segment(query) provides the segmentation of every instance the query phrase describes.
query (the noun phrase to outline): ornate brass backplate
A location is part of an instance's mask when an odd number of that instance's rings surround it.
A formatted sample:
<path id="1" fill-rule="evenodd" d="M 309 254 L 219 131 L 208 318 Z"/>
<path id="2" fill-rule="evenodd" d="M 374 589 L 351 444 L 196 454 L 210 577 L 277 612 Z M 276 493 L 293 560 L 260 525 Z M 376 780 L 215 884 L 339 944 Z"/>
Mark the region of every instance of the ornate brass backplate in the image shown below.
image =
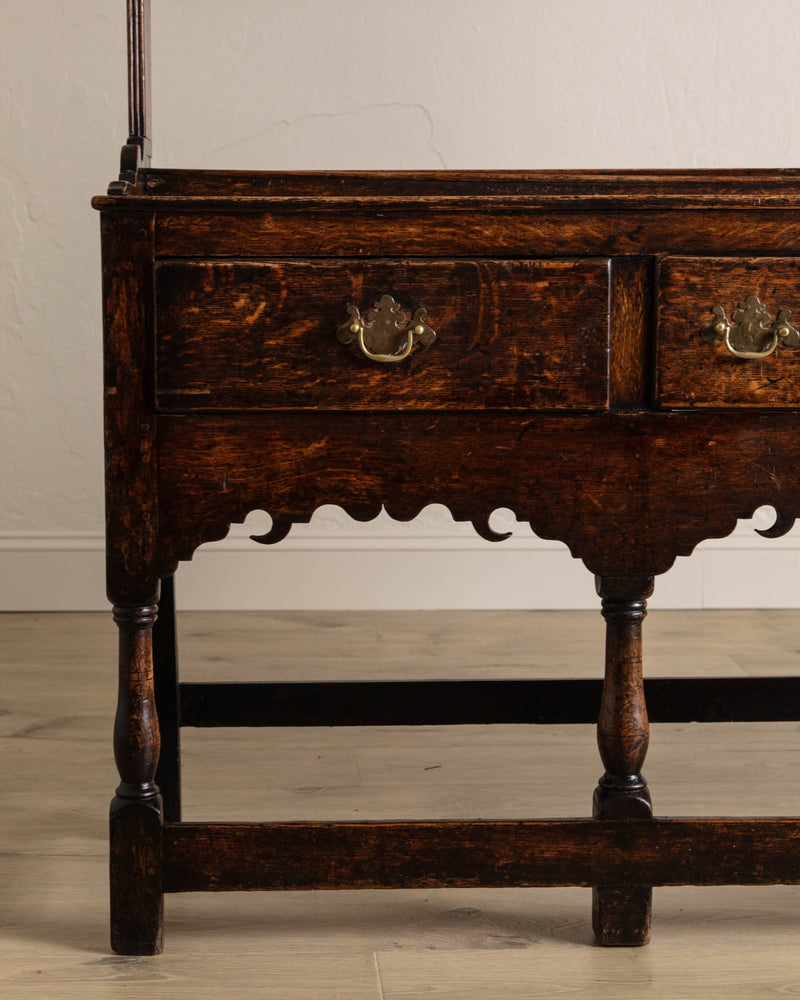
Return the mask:
<path id="1" fill-rule="evenodd" d="M 357 340 L 362 353 L 373 362 L 396 363 L 406 359 L 417 341 L 427 346 L 433 343 L 437 333 L 424 321 L 428 311 L 423 307 L 418 307 L 409 321 L 401 306 L 392 296 L 385 294 L 362 316 L 358 308 L 352 304 L 347 307 L 348 319 L 337 328 L 336 334 L 339 342 L 348 343 Z"/>
<path id="2" fill-rule="evenodd" d="M 800 343 L 800 332 L 787 322 L 792 310 L 784 308 L 779 311 L 773 323 L 765 306 L 756 295 L 749 295 L 732 314 L 732 321 L 728 319 L 723 306 L 717 304 L 711 308 L 715 319 L 701 329 L 701 337 L 708 342 L 723 341 L 730 354 L 738 358 L 747 359 L 765 358 L 774 352 L 779 343 L 794 347 Z"/>

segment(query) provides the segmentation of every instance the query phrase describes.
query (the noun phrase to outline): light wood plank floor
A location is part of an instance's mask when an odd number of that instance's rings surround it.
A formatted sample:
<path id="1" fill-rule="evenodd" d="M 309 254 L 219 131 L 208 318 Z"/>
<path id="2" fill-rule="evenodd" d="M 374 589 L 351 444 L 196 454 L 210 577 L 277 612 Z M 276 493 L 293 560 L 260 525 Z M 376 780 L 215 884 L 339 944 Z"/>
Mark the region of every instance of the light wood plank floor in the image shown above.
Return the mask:
<path id="1" fill-rule="evenodd" d="M 800 995 L 800 891 L 793 887 L 664 888 L 655 890 L 653 943 L 645 949 L 605 950 L 591 945 L 589 891 L 578 889 L 206 894 L 167 897 L 166 954 L 134 960 L 112 956 L 107 946 L 106 810 L 116 779 L 110 748 L 115 689 L 116 633 L 108 615 L 0 615 L 0 742 L 4 761 L 0 819 L 0 996 L 6 998 L 266 998 L 270 1000 L 457 1000 L 537 998 L 757 998 Z M 600 768 L 591 727 L 487 727 L 185 732 L 186 819 L 268 819 L 587 815 Z M 361 677 L 600 676 L 603 621 L 592 613 L 377 613 L 185 614 L 180 619 L 184 679 L 342 679 Z M 654 726 L 646 770 L 658 815 L 796 815 L 800 807 L 800 725 Z M 648 675 L 793 674 L 800 663 L 800 612 L 653 612 L 645 625 Z"/>

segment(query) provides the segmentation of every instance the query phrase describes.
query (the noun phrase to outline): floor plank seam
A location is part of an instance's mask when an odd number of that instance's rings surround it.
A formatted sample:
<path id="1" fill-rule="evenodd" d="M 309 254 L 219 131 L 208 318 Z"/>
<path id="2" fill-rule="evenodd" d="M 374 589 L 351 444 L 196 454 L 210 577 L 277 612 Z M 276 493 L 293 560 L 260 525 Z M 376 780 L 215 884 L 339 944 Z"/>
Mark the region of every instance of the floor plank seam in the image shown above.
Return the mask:
<path id="1" fill-rule="evenodd" d="M 373 950 L 373 959 L 375 968 L 378 990 L 378 1000 L 385 1000 L 385 996 L 383 988 L 382 978 L 381 974 L 379 961 L 377 952 Z"/>

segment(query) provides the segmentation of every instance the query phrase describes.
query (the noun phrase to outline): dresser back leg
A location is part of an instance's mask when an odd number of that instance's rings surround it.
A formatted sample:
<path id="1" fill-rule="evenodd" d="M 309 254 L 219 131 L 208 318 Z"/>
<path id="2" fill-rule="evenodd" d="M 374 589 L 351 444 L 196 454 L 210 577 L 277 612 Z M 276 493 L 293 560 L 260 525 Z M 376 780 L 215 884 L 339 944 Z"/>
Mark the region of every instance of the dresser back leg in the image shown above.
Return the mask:
<path id="1" fill-rule="evenodd" d="M 162 800 L 154 779 L 159 755 L 159 732 L 153 681 L 152 633 L 157 609 L 155 604 L 132 607 L 114 606 L 114 619 L 119 628 L 119 693 L 114 732 L 114 755 L 121 780 L 111 805 L 110 828 L 111 946 L 117 954 L 136 955 L 158 954 L 162 949 L 163 920 L 162 835 Z"/>
<path id="2" fill-rule="evenodd" d="M 160 753 L 155 779 L 163 798 L 163 814 L 165 822 L 181 822 L 180 726 L 180 705 L 177 637 L 174 591 L 174 577 L 167 577 L 161 583 L 161 594 L 158 605 L 158 615 L 153 628 L 154 687 L 160 736 Z"/>
<path id="3" fill-rule="evenodd" d="M 597 730 L 598 744 L 605 771 L 594 793 L 593 816 L 599 819 L 645 819 L 653 816 L 650 794 L 641 771 L 648 745 L 649 729 L 642 674 L 642 622 L 646 614 L 646 601 L 653 591 L 653 577 L 604 578 L 597 579 L 597 591 L 602 600 L 602 613 L 606 623 L 605 677 Z M 598 944 L 632 946 L 647 944 L 650 934 L 652 887 L 604 886 L 593 888 L 593 926 Z"/>

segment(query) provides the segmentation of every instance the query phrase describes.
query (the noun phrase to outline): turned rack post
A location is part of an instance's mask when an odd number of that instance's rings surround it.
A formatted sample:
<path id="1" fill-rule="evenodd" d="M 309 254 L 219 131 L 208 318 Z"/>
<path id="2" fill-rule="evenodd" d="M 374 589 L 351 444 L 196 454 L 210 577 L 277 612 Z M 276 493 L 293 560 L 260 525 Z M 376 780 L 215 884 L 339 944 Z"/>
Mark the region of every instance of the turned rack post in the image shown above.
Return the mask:
<path id="1" fill-rule="evenodd" d="M 150 0 L 127 0 L 128 88 L 128 139 L 121 151 L 119 179 L 109 186 L 108 194 L 127 194 L 137 187 L 139 170 L 150 165 L 152 150 L 150 132 L 151 110 L 150 81 Z"/>
<path id="2" fill-rule="evenodd" d="M 149 75 L 150 55 L 150 0 L 128 0 L 128 100 L 129 142 L 141 144 L 145 166 L 149 161 L 151 152 L 149 128 L 151 117 L 151 100 Z"/>

